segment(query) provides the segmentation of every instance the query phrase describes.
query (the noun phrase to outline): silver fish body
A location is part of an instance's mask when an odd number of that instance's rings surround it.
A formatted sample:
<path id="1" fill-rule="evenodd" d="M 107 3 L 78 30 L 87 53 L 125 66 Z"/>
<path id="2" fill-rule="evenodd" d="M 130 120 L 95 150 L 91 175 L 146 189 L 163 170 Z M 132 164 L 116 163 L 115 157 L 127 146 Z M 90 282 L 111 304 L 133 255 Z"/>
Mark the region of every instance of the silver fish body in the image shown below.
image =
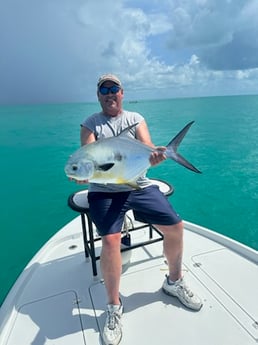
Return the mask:
<path id="1" fill-rule="evenodd" d="M 118 136 L 103 139 L 83 146 L 76 151 L 69 159 L 65 167 L 65 172 L 68 177 L 80 181 L 89 180 L 87 181 L 96 183 L 129 184 L 134 185 L 136 180 L 150 167 L 150 163 L 149 159 L 151 154 L 155 149 L 144 144 L 138 140 L 130 138 L 124 135 L 132 126 L 130 126 Z M 191 122 L 173 138 L 166 148 L 165 155 L 170 158 L 189 169 L 199 173 L 200 171 L 175 151 L 193 122 Z"/>

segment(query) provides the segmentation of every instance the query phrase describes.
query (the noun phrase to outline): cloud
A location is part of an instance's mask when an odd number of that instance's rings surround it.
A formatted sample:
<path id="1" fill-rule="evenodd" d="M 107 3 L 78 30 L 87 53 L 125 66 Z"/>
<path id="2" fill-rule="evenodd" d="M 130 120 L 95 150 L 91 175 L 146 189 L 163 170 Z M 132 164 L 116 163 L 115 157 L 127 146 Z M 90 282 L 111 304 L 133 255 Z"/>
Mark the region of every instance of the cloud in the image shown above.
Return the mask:
<path id="1" fill-rule="evenodd" d="M 73 94 L 73 89 L 78 87 L 77 85 L 81 72 L 79 66 L 83 60 L 83 50 L 78 39 L 81 35 L 79 28 L 74 22 L 68 0 L 63 2 L 63 6 L 58 6 L 58 2 L 52 2 L 48 1 L 44 2 L 31 0 L 22 2 L 16 1 L 11 1 L 4 5 L 2 3 L 0 24 L 1 40 L 0 68 L 2 82 L 1 83 L 1 93 L 4 93 L 7 100 L 17 99 L 18 102 L 24 100 L 30 100 L 38 101 L 46 99 L 51 99 L 54 94 L 57 100 Z"/>
<path id="2" fill-rule="evenodd" d="M 179 50 L 185 47 L 192 47 L 201 60 L 209 69 L 220 70 L 229 70 L 250 69 L 258 67 L 258 24 L 257 20 L 258 2 L 254 0 L 250 1 L 243 0 L 233 1 L 218 1 L 212 0 L 208 1 L 190 0 L 183 2 L 184 8 L 179 5 L 182 2 L 171 1 L 169 14 L 173 23 L 169 45 L 171 49 Z"/>
<path id="3" fill-rule="evenodd" d="M 127 1 L 113 0 L 111 6 L 109 2 L 103 1 L 100 7 L 99 2 L 91 0 L 11 0 L 0 3 L 0 103 L 64 102 L 96 100 L 96 82 L 99 75 L 108 72 L 117 73 L 121 78 L 126 88 L 126 96 L 134 98 L 137 90 L 137 98 L 144 98 L 194 96 L 235 92 L 257 92 L 257 49 L 258 25 L 255 16 L 257 12 L 257 1 L 246 0 L 224 1 L 220 2 L 213 0 L 193 0 L 160 2 L 156 0 Z"/>

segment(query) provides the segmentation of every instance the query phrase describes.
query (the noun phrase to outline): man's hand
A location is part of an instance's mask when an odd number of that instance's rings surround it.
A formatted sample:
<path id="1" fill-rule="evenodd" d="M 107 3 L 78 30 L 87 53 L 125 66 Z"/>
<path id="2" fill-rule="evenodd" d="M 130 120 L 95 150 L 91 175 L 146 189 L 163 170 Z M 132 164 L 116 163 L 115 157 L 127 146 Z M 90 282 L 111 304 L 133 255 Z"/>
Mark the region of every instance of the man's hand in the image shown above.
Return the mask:
<path id="1" fill-rule="evenodd" d="M 160 163 L 165 160 L 167 158 L 165 154 L 166 148 L 167 147 L 161 146 L 157 147 L 156 147 L 154 152 L 152 152 L 149 159 L 151 166 L 154 166 Z"/>
<path id="2" fill-rule="evenodd" d="M 88 184 L 89 182 L 90 181 L 86 180 L 79 181 L 70 177 L 69 179 L 70 181 L 74 181 L 78 184 Z"/>

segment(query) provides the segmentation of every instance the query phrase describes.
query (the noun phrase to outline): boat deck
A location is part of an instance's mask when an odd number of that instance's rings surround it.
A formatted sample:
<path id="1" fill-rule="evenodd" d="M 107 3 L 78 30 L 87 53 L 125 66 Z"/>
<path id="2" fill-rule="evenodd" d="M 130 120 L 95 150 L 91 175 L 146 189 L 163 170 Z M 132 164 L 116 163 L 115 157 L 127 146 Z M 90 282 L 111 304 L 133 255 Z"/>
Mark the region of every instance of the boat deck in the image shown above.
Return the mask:
<path id="1" fill-rule="evenodd" d="M 207 238 L 197 233 L 194 224 L 185 222 L 184 274 L 189 285 L 203 300 L 204 304 L 199 312 L 190 311 L 175 298 L 166 295 L 161 291 L 161 286 L 168 269 L 162 253 L 162 241 L 124 253 L 124 260 L 129 262 L 123 266 L 123 272 L 121 280 L 121 296 L 124 306 L 122 345 L 135 344 L 163 344 L 222 345 L 227 344 L 242 345 L 256 344 L 258 340 L 257 292 L 258 286 L 257 251 L 246 252 L 248 248 L 240 246 L 239 254 L 212 239 Z M 0 345 L 16 345 L 19 338 L 19 345 L 86 345 L 102 344 L 101 332 L 104 327 L 106 302 L 105 288 L 100 276 L 93 278 L 90 261 L 85 260 L 81 230 L 80 218 L 77 217 L 54 236 L 38 253 L 32 260 L 14 286 L 0 310 Z M 133 241 L 139 241 L 146 235 L 144 229 L 133 233 Z M 250 255 L 251 260 L 244 259 L 243 253 Z M 239 245 L 233 242 L 232 248 Z M 230 241 L 222 238 L 221 242 Z"/>

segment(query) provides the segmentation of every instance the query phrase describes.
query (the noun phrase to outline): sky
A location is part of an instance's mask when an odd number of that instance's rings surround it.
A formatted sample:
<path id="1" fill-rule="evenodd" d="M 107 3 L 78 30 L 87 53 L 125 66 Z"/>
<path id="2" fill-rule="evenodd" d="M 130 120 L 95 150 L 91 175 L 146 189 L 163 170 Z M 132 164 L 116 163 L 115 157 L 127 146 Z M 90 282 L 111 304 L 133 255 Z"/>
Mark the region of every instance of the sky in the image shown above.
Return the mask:
<path id="1" fill-rule="evenodd" d="M 0 0 L 0 104 L 60 103 L 67 102 L 87 102 L 96 101 L 96 84 L 100 75 L 106 73 L 114 73 L 120 78 L 123 84 L 126 99 L 131 100 L 249 94 L 258 94 L 258 0 L 252 0 L 93 0 Z"/>

